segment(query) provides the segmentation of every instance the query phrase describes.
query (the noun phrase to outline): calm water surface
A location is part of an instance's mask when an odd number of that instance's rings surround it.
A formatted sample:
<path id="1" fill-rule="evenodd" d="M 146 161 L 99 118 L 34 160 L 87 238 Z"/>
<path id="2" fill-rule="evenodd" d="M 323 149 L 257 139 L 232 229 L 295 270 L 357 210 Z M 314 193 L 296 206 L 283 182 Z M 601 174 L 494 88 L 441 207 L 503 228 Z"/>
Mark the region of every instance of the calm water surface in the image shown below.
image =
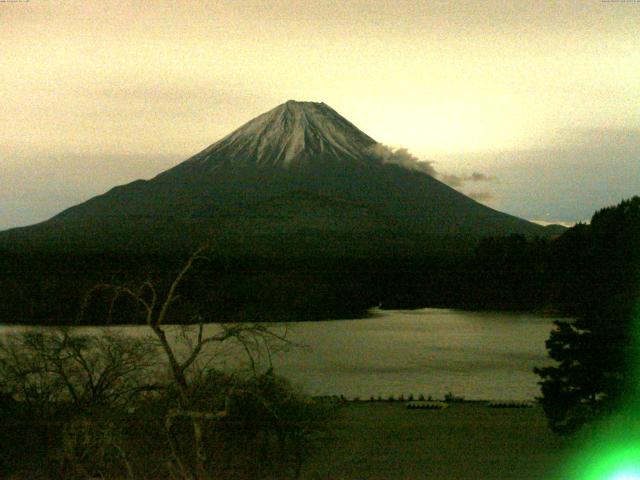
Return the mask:
<path id="1" fill-rule="evenodd" d="M 288 338 L 306 347 L 275 354 L 272 359 L 275 369 L 310 394 L 317 395 L 343 394 L 348 397 L 360 397 L 423 394 L 441 398 L 448 392 L 470 399 L 501 399 L 524 400 L 539 396 L 538 377 L 532 373 L 533 367 L 549 364 L 544 346 L 555 318 L 523 313 L 474 312 L 437 309 L 424 309 L 408 311 L 372 311 L 372 317 L 365 319 L 291 323 L 287 325 Z M 144 335 L 147 331 L 145 327 L 114 327 L 131 335 Z M 218 352 L 219 362 L 231 363 L 229 356 L 237 355 L 226 350 Z M 0 333 L 15 331 L 16 327 L 0 326 Z M 216 325 L 208 325 L 207 329 L 216 329 Z"/>

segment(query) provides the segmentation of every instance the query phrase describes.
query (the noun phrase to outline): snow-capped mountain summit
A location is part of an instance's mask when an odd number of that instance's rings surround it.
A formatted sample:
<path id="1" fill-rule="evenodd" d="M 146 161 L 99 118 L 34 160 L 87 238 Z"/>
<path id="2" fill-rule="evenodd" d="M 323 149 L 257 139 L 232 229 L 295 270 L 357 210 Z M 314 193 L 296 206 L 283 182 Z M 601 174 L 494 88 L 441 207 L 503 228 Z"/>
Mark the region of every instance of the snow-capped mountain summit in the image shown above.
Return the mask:
<path id="1" fill-rule="evenodd" d="M 213 171 L 222 165 L 249 167 L 280 167 L 287 168 L 293 165 L 301 166 L 313 162 L 349 162 L 360 161 L 367 156 L 367 150 L 377 142 L 364 133 L 326 104 L 313 102 L 301 102 L 290 100 L 255 118 L 180 165 L 174 173 Z"/>

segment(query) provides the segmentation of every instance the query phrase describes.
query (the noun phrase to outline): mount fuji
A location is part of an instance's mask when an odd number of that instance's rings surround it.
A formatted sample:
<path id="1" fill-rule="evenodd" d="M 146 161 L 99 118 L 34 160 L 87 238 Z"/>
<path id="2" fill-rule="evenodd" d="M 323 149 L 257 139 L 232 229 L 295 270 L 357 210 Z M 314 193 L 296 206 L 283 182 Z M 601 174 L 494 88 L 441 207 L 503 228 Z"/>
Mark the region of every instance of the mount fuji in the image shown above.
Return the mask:
<path id="1" fill-rule="evenodd" d="M 101 251 L 179 251 L 191 249 L 204 242 L 212 242 L 226 252 L 244 255 L 300 255 L 393 253 L 406 254 L 438 244 L 443 239 L 461 238 L 470 239 L 514 233 L 544 237 L 548 231 L 543 227 L 485 206 L 453 189 L 424 172 L 385 162 L 376 152 L 378 143 L 324 103 L 289 101 L 257 117 L 185 161 L 149 180 L 139 180 L 120 186 L 64 211 L 41 224 L 0 232 L 0 247 L 22 250 L 51 249 Z"/>

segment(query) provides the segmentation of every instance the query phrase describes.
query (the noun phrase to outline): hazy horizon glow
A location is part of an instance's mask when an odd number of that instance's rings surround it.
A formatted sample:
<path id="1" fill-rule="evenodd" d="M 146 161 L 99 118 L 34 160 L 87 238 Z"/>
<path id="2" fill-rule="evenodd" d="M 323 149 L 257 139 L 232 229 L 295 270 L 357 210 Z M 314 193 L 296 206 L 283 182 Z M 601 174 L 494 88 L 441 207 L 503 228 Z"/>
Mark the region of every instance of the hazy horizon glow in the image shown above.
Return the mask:
<path id="1" fill-rule="evenodd" d="M 524 1 L 342 2 L 327 1 L 139 2 L 92 0 L 61 2 L 34 0 L 21 3 L 0 3 L 0 32 L 6 45 L 1 61 L 3 114 L 0 118 L 0 229 L 42 221 L 62 209 L 136 178 L 149 178 L 197 152 L 249 120 L 289 99 L 324 101 L 376 140 L 391 146 L 408 148 L 418 158 L 432 161 L 440 173 L 470 179 L 476 171 L 496 180 L 489 182 L 466 181 L 456 187 L 495 208 L 530 219 L 570 222 L 586 220 L 594 209 L 640 192 L 640 97 L 639 4 L 573 0 Z M 536 196 L 527 203 L 520 192 Z"/>

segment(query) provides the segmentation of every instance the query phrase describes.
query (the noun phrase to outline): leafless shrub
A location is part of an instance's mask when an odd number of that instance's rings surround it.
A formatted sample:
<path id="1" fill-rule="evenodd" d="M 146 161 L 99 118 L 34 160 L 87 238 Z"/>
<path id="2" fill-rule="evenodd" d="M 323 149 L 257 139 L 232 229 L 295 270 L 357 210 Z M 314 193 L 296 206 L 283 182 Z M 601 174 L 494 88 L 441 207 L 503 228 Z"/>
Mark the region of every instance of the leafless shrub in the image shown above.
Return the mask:
<path id="1" fill-rule="evenodd" d="M 106 329 L 96 334 L 75 333 L 68 328 L 57 327 L 36 331 L 32 330 L 11 334 L 0 340 L 0 376 L 3 380 L 5 391 L 18 401 L 23 402 L 38 410 L 52 411 L 61 406 L 70 404 L 76 409 L 84 409 L 102 405 L 119 406 L 127 404 L 134 397 L 154 387 L 148 381 L 157 347 L 147 339 L 131 338 Z"/>

